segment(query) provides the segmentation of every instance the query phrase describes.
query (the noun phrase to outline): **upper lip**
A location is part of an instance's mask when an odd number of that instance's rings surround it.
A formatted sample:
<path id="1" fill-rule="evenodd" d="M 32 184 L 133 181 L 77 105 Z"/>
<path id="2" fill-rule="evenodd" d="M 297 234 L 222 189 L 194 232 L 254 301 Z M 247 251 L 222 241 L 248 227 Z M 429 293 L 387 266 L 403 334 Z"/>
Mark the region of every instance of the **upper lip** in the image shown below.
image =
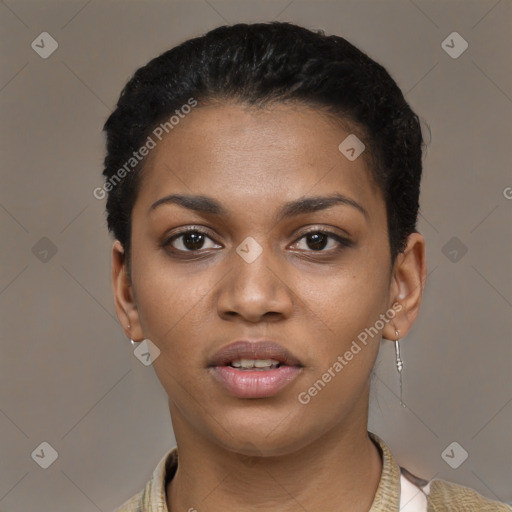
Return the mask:
<path id="1" fill-rule="evenodd" d="M 273 359 L 279 361 L 281 364 L 289 366 L 302 366 L 298 359 L 284 347 L 273 341 L 267 340 L 253 341 L 243 340 L 239 340 L 229 344 L 222 348 L 213 356 L 210 366 L 225 366 L 237 360 L 244 359 L 256 360 L 259 359 Z"/>

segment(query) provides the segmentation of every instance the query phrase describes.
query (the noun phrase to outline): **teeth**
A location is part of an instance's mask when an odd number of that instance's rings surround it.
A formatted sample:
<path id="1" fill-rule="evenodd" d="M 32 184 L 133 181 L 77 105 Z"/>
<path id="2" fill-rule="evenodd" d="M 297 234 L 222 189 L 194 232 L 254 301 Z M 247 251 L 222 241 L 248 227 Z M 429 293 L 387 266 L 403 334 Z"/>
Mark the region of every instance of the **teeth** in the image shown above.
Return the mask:
<path id="1" fill-rule="evenodd" d="M 245 359 L 242 359 L 231 362 L 231 366 L 237 368 L 249 369 L 254 368 L 263 369 L 272 368 L 276 368 L 280 364 L 278 360 L 268 359 L 263 360 L 261 359 L 255 360 Z"/>

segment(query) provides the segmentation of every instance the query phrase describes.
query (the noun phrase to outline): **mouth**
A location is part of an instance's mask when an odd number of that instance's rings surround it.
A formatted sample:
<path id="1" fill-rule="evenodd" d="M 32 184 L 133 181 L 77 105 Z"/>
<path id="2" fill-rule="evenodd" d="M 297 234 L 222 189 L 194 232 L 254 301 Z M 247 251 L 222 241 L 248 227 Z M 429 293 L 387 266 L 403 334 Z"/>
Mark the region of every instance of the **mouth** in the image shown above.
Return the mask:
<path id="1" fill-rule="evenodd" d="M 262 341 L 252 342 L 243 340 L 235 342 L 225 347 L 216 353 L 209 366 L 212 375 L 219 384 L 229 393 L 239 398 L 266 398 L 276 395 L 294 380 L 301 373 L 303 366 L 298 359 L 280 345 L 271 341 Z"/>
<path id="2" fill-rule="evenodd" d="M 278 368 L 283 365 L 280 361 L 272 359 L 239 359 L 230 363 L 229 366 L 245 371 L 249 370 L 262 371 L 266 371 Z"/>

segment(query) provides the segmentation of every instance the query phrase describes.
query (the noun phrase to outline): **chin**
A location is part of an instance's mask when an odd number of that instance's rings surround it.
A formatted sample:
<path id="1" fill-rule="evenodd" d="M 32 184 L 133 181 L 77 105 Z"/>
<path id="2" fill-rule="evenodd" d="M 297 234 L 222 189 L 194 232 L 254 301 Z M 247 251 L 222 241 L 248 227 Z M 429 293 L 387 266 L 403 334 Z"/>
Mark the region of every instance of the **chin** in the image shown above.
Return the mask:
<path id="1" fill-rule="evenodd" d="M 218 444 L 230 451 L 246 456 L 278 456 L 292 453 L 308 445 L 315 437 L 314 433 L 307 429 L 303 421 L 298 420 L 291 414 L 282 412 L 277 415 L 275 413 L 263 414 L 254 411 L 254 413 L 234 414 L 223 415 L 222 428 L 217 424 L 212 427 L 216 430 L 213 434 Z M 302 427 L 300 431 L 297 427 L 299 423 Z"/>

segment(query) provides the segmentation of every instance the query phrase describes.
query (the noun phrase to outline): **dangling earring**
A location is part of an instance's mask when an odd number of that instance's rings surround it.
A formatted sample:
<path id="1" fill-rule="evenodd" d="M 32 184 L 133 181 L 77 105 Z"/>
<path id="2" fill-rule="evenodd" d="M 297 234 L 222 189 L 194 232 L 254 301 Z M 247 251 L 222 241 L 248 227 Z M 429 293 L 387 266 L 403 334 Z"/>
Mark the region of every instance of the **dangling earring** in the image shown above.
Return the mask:
<path id="1" fill-rule="evenodd" d="M 403 403 L 402 396 L 402 373 L 403 367 L 404 365 L 400 355 L 399 336 L 399 331 L 395 329 L 395 334 L 396 336 L 395 343 L 396 365 L 400 380 L 400 403 L 402 407 L 406 407 L 407 406 Z"/>

